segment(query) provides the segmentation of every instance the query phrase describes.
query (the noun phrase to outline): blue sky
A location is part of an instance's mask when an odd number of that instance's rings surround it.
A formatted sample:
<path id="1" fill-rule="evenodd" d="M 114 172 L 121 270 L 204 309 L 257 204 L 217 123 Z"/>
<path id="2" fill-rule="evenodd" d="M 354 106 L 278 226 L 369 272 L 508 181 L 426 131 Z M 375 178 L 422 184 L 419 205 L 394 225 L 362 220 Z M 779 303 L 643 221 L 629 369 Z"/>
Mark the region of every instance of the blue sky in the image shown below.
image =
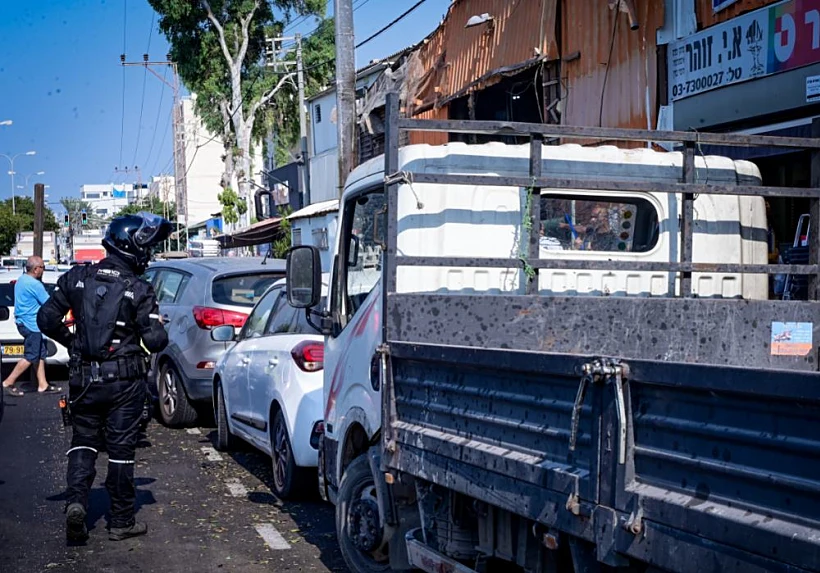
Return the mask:
<path id="1" fill-rule="evenodd" d="M 147 49 L 152 59 L 165 59 L 168 44 L 152 22 L 154 14 L 146 0 L 0 0 L 0 121 L 13 120 L 13 126 L 0 125 L 0 153 L 7 155 L 36 151 L 36 156 L 20 156 L 15 160 L 16 184 L 21 186 L 29 173 L 29 192 L 35 180 L 47 184 L 50 203 L 67 196 L 77 196 L 81 184 L 136 181 L 136 174 L 122 171 L 139 166 L 144 180 L 161 172 L 171 172 L 171 132 L 169 124 L 172 91 L 141 67 L 125 68 L 125 111 L 123 115 L 123 69 L 118 61 L 124 45 L 128 61 L 140 60 Z M 397 25 L 357 51 L 357 66 L 393 53 L 423 38 L 439 24 L 451 0 L 428 0 Z M 413 6 L 417 0 L 354 0 L 355 34 L 359 42 Z M 12 194 L 8 161 L 0 156 L 0 200 Z M 315 27 L 312 21 L 301 19 L 286 32 L 307 34 Z M 329 14 L 334 2 L 328 1 Z M 32 175 L 45 170 L 42 176 Z"/>

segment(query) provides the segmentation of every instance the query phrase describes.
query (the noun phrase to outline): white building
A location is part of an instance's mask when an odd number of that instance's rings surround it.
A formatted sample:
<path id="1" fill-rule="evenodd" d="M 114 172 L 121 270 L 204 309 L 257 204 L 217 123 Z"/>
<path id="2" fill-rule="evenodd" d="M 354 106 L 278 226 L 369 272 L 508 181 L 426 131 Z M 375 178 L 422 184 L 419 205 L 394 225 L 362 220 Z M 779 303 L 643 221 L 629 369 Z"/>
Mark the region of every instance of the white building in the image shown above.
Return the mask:
<path id="1" fill-rule="evenodd" d="M 311 204 L 338 199 L 338 173 L 336 88 L 333 86 L 309 98 L 306 103 L 309 114 L 309 143 L 310 197 Z M 388 66 L 387 61 L 379 61 L 358 70 L 356 87 L 358 97 L 377 80 L 380 75 Z"/>
<path id="2" fill-rule="evenodd" d="M 147 197 L 167 203 L 175 203 L 176 199 L 175 177 L 171 175 L 159 175 L 151 178 L 148 188 Z"/>
<path id="3" fill-rule="evenodd" d="M 121 183 L 121 184 L 110 183 L 106 184 L 97 184 L 81 185 L 80 199 L 90 204 L 91 210 L 90 214 L 103 218 L 111 218 L 123 208 L 131 203 L 142 200 L 147 194 L 147 189 L 139 188 L 134 184 Z"/>
<path id="4" fill-rule="evenodd" d="M 222 192 L 221 179 L 224 172 L 223 156 L 225 152 L 222 138 L 209 131 L 194 111 L 196 95 L 180 99 L 181 122 L 184 128 L 184 158 L 185 172 L 176 179 L 184 178 L 187 201 L 177 200 L 178 211 L 184 225 L 187 205 L 187 222 L 190 227 L 212 218 L 212 214 L 222 211 L 222 207 L 218 200 L 218 195 Z M 262 149 L 260 145 L 254 152 L 252 163 L 254 174 L 253 181 L 257 184 L 261 184 L 261 172 L 263 165 Z M 249 207 L 253 204 L 251 200 Z"/>

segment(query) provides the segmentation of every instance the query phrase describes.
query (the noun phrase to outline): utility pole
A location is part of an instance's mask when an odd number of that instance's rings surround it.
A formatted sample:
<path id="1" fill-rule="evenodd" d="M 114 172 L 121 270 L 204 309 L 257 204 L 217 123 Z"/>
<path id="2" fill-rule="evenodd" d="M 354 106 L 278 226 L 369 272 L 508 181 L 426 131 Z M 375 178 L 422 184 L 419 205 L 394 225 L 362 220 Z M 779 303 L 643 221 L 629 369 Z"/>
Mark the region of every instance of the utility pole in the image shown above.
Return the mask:
<path id="1" fill-rule="evenodd" d="M 180 85 L 177 64 L 170 59 L 170 54 L 165 61 L 149 61 L 149 54 L 143 54 L 143 62 L 126 62 L 126 57 L 123 53 L 120 57 L 122 66 L 140 66 L 144 67 L 173 90 L 173 139 L 177 229 L 177 241 L 180 242 L 180 216 L 184 216 L 185 236 L 185 251 L 189 241 L 189 224 L 188 217 L 189 213 L 187 195 L 187 168 L 185 148 L 185 131 L 184 118 L 180 96 Z M 169 66 L 172 70 L 172 82 L 170 83 L 151 67 L 154 66 Z"/>
<path id="2" fill-rule="evenodd" d="M 305 109 L 305 94 L 302 40 L 301 34 L 296 34 L 292 37 L 266 38 L 269 45 L 266 56 L 267 60 L 266 65 L 273 68 L 280 73 L 288 73 L 295 63 L 297 74 L 298 108 L 300 131 L 301 169 L 302 173 L 299 179 L 299 192 L 306 206 L 310 204 L 310 185 L 309 162 L 307 143 L 307 127 Z M 287 50 L 282 48 L 283 42 L 295 40 L 296 48 L 296 58 L 294 62 L 282 57 L 289 55 Z"/>
<path id="3" fill-rule="evenodd" d="M 355 58 L 355 51 L 352 0 L 334 0 L 336 63 L 337 132 L 338 167 L 339 171 L 338 194 L 341 199 L 347 177 L 355 163 L 356 141 Z"/>
<path id="4" fill-rule="evenodd" d="M 45 188 L 43 183 L 37 183 L 34 187 L 34 214 L 33 237 L 33 255 L 43 258 L 43 244 L 44 222 L 44 202 Z"/>

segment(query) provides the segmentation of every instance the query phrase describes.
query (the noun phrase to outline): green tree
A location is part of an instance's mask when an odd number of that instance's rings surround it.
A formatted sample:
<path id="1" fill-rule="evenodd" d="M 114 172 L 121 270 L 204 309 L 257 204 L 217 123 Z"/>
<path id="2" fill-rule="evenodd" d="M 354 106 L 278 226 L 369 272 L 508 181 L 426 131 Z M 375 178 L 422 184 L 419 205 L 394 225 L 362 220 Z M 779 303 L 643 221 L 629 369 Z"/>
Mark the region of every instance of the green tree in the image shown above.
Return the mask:
<path id="1" fill-rule="evenodd" d="M 16 214 L 10 198 L 0 202 L 0 253 L 8 255 L 17 242 L 17 233 L 24 231 L 32 231 L 34 227 L 34 201 L 29 197 L 16 197 Z M 57 231 L 59 228 L 54 213 L 47 207 L 44 211 L 44 231 Z"/>
<path id="2" fill-rule="evenodd" d="M 115 216 L 130 215 L 136 214 L 142 212 L 147 212 L 162 216 L 170 221 L 175 222 L 177 217 L 175 203 L 171 202 L 166 202 L 154 197 L 149 197 L 140 202 L 131 203 L 117 212 Z"/>
<path id="3" fill-rule="evenodd" d="M 222 214 L 223 221 L 228 224 L 235 224 L 239 221 L 239 217 L 247 211 L 247 206 L 246 202 L 241 200 L 238 194 L 229 187 L 217 196 L 223 207 Z"/>
<path id="4" fill-rule="evenodd" d="M 187 87 L 197 95 L 196 110 L 211 131 L 222 136 L 225 148 L 224 171 L 221 183 L 224 190 L 235 189 L 244 204 L 250 196 L 249 181 L 252 176 L 251 156 L 252 142 L 259 141 L 264 122 L 256 122 L 265 109 L 282 90 L 292 90 L 296 69 L 277 72 L 266 67 L 263 58 L 266 47 L 266 36 L 281 36 L 285 26 L 297 16 L 308 15 L 323 16 L 327 0 L 148 0 L 159 15 L 159 27 L 171 45 L 170 56 L 178 65 L 179 74 Z M 236 192 L 222 194 L 226 200 L 232 199 Z"/>
<path id="5" fill-rule="evenodd" d="M 291 246 L 291 225 L 289 217 L 293 212 L 289 205 L 279 207 L 279 216 L 283 218 L 280 223 L 280 235 L 271 245 L 274 258 L 282 259 L 286 258 L 287 253 Z"/>
<path id="6" fill-rule="evenodd" d="M 276 165 L 280 166 L 293 162 L 300 151 L 300 132 L 298 100 L 290 90 L 283 90 L 276 94 L 270 105 L 265 107 L 263 126 L 266 131 L 272 130 L 276 134 L 274 152 Z M 303 39 L 303 54 L 304 66 L 307 71 L 304 75 L 305 81 L 305 96 L 309 98 L 327 88 L 335 73 L 335 39 L 334 20 L 330 18 L 321 20 L 315 31 Z M 312 116 L 308 114 L 308 122 L 312 121 Z"/>
<path id="7" fill-rule="evenodd" d="M 91 204 L 78 198 L 62 198 L 60 202 L 65 211 L 69 214 L 71 228 L 74 233 L 78 233 L 84 229 L 99 229 L 103 227 L 107 224 L 107 219 L 96 214 Z M 87 224 L 84 228 L 82 225 L 82 212 L 86 211 Z"/>

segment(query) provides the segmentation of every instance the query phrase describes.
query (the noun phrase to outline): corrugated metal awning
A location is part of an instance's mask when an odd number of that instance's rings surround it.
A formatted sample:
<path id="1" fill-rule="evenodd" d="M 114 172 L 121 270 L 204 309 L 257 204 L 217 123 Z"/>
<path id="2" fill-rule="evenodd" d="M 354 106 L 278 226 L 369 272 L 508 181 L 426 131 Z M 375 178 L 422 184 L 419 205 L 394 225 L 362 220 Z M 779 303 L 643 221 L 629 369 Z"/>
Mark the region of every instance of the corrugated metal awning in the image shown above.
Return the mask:
<path id="1" fill-rule="evenodd" d="M 277 239 L 281 236 L 281 224 L 282 218 L 279 217 L 266 220 L 252 225 L 245 229 L 229 235 L 222 235 L 215 238 L 221 245 L 223 249 L 251 246 L 269 243 Z"/>

